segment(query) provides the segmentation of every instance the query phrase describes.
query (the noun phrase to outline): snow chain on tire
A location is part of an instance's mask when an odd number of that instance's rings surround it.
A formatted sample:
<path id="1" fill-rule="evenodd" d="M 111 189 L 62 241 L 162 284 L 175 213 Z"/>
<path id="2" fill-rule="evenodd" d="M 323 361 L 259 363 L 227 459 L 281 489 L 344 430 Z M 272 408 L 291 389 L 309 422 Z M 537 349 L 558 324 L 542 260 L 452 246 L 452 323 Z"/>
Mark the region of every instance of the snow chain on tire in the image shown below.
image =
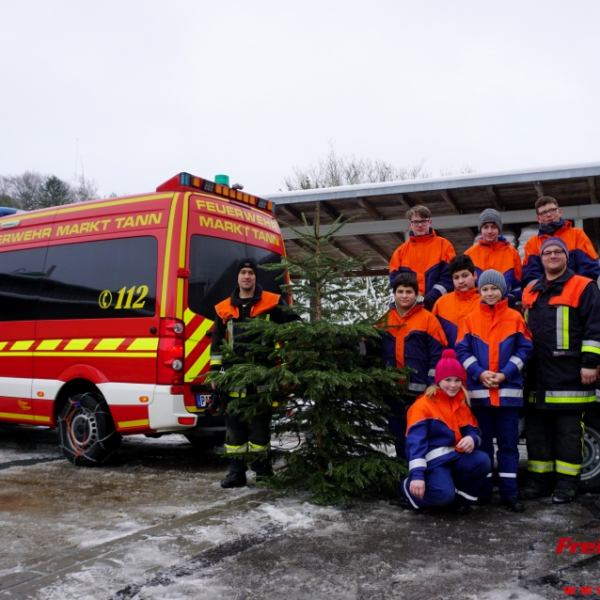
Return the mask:
<path id="1" fill-rule="evenodd" d="M 117 451 L 121 442 L 121 435 L 117 432 L 109 409 L 103 397 L 96 393 L 85 393 L 70 397 L 59 415 L 58 424 L 60 435 L 60 446 L 64 454 L 73 464 L 81 466 L 92 466 L 101 464 Z"/>

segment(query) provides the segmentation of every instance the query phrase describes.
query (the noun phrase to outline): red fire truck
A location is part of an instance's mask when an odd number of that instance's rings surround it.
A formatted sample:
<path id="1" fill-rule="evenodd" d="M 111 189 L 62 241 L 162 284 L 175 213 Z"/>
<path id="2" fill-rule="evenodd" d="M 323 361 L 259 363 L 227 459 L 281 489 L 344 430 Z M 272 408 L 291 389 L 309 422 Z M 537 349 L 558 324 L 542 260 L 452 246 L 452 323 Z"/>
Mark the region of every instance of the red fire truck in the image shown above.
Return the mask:
<path id="1" fill-rule="evenodd" d="M 241 256 L 253 256 L 259 264 L 279 262 L 285 251 L 273 203 L 222 184 L 181 172 L 157 188 L 156 193 L 86 202 L 0 217 L 0 422 L 59 427 L 63 454 L 75 464 L 91 465 L 103 462 L 119 447 L 122 435 L 182 432 L 196 445 L 216 445 L 224 440 L 223 417 L 210 416 L 205 409 L 211 388 L 202 382 L 208 367 L 215 304 L 229 296 L 237 283 L 235 264 Z M 281 293 L 277 272 L 261 272 L 260 282 L 265 290 Z"/>

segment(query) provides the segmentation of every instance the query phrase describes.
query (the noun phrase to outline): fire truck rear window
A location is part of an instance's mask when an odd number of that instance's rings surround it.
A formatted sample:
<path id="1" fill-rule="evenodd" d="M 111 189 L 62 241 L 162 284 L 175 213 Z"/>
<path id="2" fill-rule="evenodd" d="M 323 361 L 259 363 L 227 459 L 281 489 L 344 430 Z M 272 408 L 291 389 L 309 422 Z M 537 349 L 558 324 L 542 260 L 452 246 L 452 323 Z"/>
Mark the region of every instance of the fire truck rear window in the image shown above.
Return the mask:
<path id="1" fill-rule="evenodd" d="M 149 236 L 53 246 L 49 247 L 45 263 L 38 318 L 42 320 L 65 319 L 91 319 L 145 317 L 154 316 L 156 307 L 157 239 Z"/>
<path id="2" fill-rule="evenodd" d="M 193 235 L 191 239 L 190 252 L 190 275 L 188 293 L 188 303 L 191 310 L 200 315 L 215 321 L 214 306 L 221 301 L 230 296 L 237 285 L 236 263 L 243 256 L 253 256 L 259 264 L 278 263 L 282 260 L 280 255 L 267 250 L 242 243 L 207 236 Z M 282 271 L 268 272 L 261 270 L 258 277 L 258 282 L 265 290 L 280 294 L 282 293 L 280 286 L 284 279 L 277 279 Z"/>

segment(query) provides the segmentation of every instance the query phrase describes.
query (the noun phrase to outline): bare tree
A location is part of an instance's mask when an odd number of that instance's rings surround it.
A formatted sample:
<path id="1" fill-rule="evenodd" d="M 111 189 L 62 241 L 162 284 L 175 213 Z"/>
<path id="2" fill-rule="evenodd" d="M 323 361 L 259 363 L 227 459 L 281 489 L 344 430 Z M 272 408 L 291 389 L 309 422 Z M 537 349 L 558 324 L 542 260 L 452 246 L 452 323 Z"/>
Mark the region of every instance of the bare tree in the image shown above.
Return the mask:
<path id="1" fill-rule="evenodd" d="M 7 181 L 9 194 L 13 201 L 13 205 L 24 210 L 31 210 L 37 207 L 37 197 L 46 179 L 44 176 L 37 172 L 31 171 L 27 171 L 21 175 L 6 177 L 5 180 Z"/>
<path id="2" fill-rule="evenodd" d="M 397 167 L 387 161 L 342 156 L 338 155 L 332 145 L 327 156 L 305 169 L 295 167 L 293 175 L 285 178 L 284 182 L 288 191 L 306 189 L 311 189 L 380 182 L 424 178 L 432 176 L 424 168 L 424 160 L 411 166 L 403 167 Z"/>

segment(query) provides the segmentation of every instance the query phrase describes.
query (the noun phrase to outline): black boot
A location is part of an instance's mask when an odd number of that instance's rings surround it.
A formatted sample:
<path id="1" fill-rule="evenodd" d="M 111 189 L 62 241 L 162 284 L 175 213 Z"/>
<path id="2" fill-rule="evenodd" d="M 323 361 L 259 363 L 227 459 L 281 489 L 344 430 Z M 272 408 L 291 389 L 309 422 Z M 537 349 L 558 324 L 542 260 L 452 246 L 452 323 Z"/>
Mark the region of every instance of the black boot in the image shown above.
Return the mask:
<path id="1" fill-rule="evenodd" d="M 520 513 L 524 512 L 525 508 L 524 504 L 516 498 L 503 498 L 501 501 L 501 505 L 506 506 L 510 512 Z"/>
<path id="2" fill-rule="evenodd" d="M 518 498 L 521 500 L 527 500 L 536 499 L 542 497 L 549 496 L 552 492 L 551 488 L 548 488 L 539 484 L 531 482 L 527 482 L 523 488 L 518 491 Z"/>
<path id="3" fill-rule="evenodd" d="M 221 487 L 226 489 L 233 488 L 238 488 L 243 487 L 247 485 L 247 481 L 245 472 L 239 471 L 229 471 L 226 477 L 221 482 Z"/>
<path id="4" fill-rule="evenodd" d="M 552 504 L 564 504 L 571 503 L 575 498 L 577 490 L 567 485 L 561 485 L 559 484 L 554 491 L 552 495 Z"/>

